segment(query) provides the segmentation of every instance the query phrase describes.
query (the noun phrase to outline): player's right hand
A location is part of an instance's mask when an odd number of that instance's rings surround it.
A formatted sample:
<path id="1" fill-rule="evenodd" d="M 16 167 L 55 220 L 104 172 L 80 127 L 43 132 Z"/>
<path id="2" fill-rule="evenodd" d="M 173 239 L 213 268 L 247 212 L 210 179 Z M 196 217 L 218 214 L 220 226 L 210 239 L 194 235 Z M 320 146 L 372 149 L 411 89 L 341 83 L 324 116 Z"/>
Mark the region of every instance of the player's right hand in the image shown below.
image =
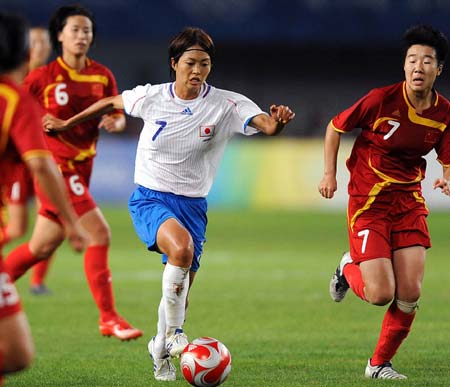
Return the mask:
<path id="1" fill-rule="evenodd" d="M 48 113 L 47 112 L 42 119 L 42 123 L 43 125 L 44 131 L 49 133 L 63 131 L 64 131 L 70 128 L 66 125 L 66 121 L 60 119 Z"/>
<path id="2" fill-rule="evenodd" d="M 319 193 L 325 198 L 329 199 L 333 198 L 334 194 L 337 190 L 337 181 L 335 177 L 328 175 L 324 175 L 318 187 Z"/>

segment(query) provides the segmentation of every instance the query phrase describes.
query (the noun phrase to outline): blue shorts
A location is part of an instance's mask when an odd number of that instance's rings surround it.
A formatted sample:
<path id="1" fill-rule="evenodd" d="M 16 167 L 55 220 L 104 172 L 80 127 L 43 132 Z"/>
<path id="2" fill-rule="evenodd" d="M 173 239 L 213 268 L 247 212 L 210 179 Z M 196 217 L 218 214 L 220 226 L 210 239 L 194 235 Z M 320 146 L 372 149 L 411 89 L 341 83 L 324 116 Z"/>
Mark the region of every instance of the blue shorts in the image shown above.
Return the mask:
<path id="1" fill-rule="evenodd" d="M 140 186 L 132 193 L 128 203 L 129 210 L 136 232 L 139 237 L 147 246 L 148 250 L 153 251 L 157 251 L 156 238 L 159 227 L 167 220 L 171 218 L 175 219 L 184 227 L 189 231 L 194 243 L 194 255 L 191 270 L 195 272 L 198 270 L 203 249 L 203 245 L 206 241 L 205 237 L 207 220 L 207 202 L 205 198 L 191 198 L 170 193 L 156 191 Z M 167 256 L 163 253 L 162 260 L 163 264 L 167 263 Z"/>

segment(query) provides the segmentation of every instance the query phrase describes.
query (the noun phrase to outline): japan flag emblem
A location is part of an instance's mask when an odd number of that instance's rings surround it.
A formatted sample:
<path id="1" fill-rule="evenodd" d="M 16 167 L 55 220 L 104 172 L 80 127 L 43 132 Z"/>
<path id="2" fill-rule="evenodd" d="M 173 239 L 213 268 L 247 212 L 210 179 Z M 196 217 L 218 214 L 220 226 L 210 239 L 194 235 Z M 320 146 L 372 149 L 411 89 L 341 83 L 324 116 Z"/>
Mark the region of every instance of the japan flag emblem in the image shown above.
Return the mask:
<path id="1" fill-rule="evenodd" d="M 214 135 L 215 129 L 215 125 L 201 125 L 200 127 L 199 136 L 202 138 L 212 138 Z"/>

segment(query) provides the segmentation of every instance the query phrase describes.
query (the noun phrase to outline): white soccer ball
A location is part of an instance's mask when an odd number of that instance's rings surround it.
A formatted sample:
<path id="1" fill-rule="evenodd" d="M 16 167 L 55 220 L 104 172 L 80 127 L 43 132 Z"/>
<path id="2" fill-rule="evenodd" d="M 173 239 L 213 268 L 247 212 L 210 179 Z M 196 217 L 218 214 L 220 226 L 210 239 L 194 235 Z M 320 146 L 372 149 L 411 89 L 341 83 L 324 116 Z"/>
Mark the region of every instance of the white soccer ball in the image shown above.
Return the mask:
<path id="1" fill-rule="evenodd" d="M 225 345 L 216 339 L 209 337 L 202 337 L 190 342 L 181 355 L 180 365 L 184 378 L 192 385 L 198 387 L 213 387 L 222 384 L 228 376 L 231 370 L 231 355 Z"/>

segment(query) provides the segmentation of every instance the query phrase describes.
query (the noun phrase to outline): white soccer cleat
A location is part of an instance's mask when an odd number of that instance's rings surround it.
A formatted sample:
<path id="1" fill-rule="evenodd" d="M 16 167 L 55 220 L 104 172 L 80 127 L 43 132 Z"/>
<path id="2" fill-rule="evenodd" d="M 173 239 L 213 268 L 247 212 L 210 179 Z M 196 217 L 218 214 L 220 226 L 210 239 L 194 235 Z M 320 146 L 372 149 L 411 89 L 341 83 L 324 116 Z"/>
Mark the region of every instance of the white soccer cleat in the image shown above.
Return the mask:
<path id="1" fill-rule="evenodd" d="M 380 365 L 376 366 L 371 366 L 369 358 L 365 371 L 365 375 L 367 378 L 380 379 L 408 379 L 405 375 L 399 373 L 392 368 L 392 362 L 386 362 Z"/>
<path id="2" fill-rule="evenodd" d="M 331 298 L 336 302 L 341 302 L 344 298 L 349 288 L 349 285 L 343 273 L 343 269 L 346 264 L 353 262 L 349 253 L 345 252 L 336 270 L 331 279 L 330 284 L 329 290 Z"/>
<path id="3" fill-rule="evenodd" d="M 176 369 L 172 363 L 170 362 L 170 358 L 168 354 L 163 358 L 159 359 L 154 354 L 154 349 L 153 351 L 155 338 L 154 336 L 148 343 L 148 351 L 153 362 L 154 368 L 154 376 L 156 380 L 161 381 L 176 381 Z"/>
<path id="4" fill-rule="evenodd" d="M 166 346 L 168 354 L 173 358 L 178 358 L 181 354 L 187 345 L 189 344 L 188 337 L 184 334 L 182 329 L 176 329 L 174 334 L 167 339 L 166 342 Z"/>

